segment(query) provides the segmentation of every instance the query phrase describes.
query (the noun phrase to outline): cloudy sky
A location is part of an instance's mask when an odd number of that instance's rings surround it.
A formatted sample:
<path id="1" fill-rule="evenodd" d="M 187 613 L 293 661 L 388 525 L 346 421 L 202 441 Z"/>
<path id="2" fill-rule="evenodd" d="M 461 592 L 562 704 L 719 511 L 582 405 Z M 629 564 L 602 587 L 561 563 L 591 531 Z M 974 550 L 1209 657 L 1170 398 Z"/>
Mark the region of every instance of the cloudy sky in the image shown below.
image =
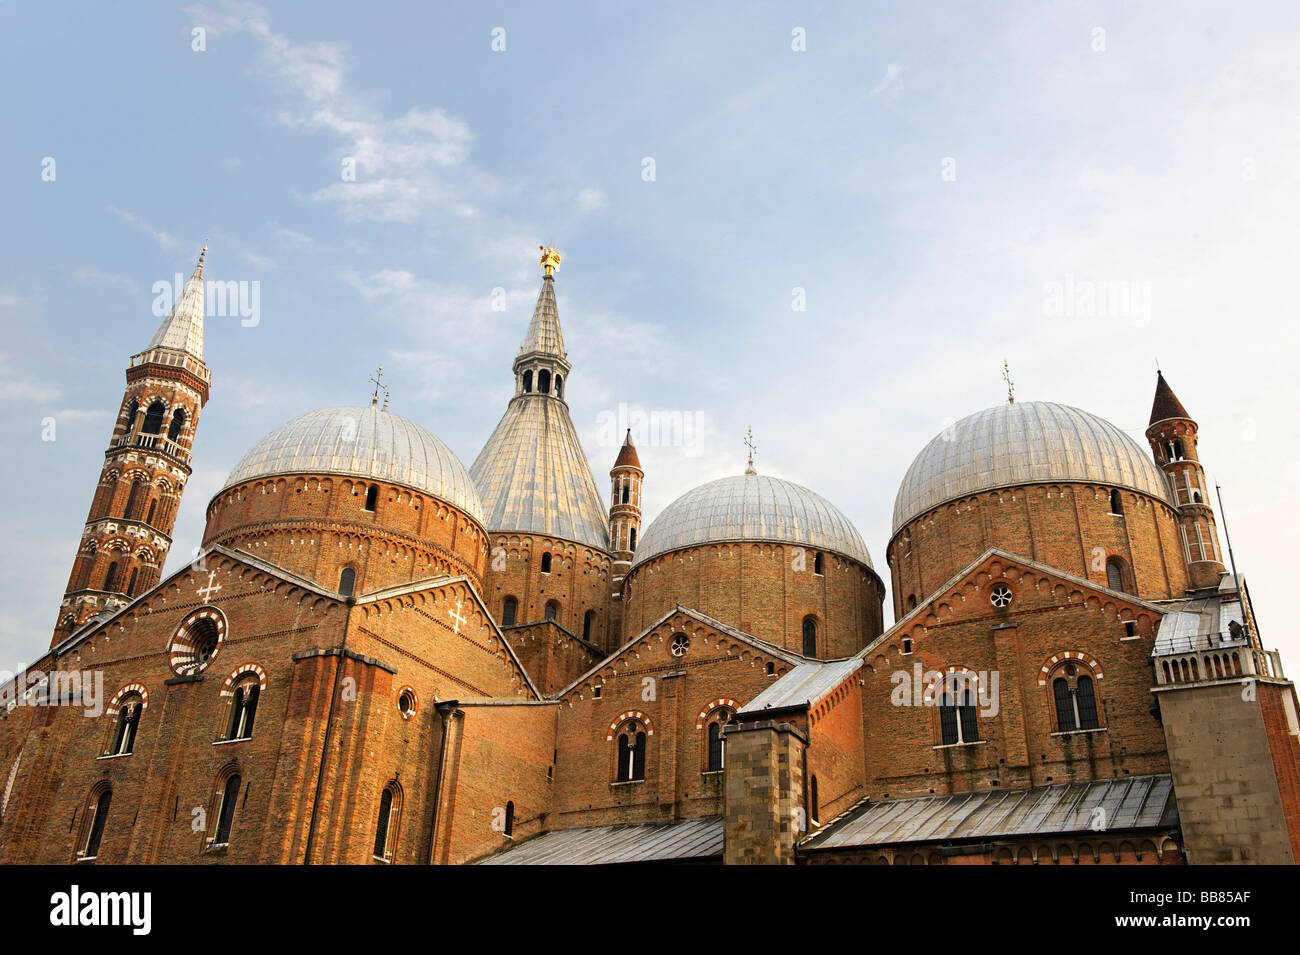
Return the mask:
<path id="1" fill-rule="evenodd" d="M 760 470 L 815 488 L 855 521 L 882 571 L 895 491 L 914 454 L 949 421 L 1006 399 L 1001 364 L 1009 360 L 1018 398 L 1062 401 L 1098 413 L 1142 441 L 1158 363 L 1201 427 L 1201 459 L 1224 491 L 1238 564 L 1249 577 L 1264 637 L 1300 668 L 1300 637 L 1283 630 L 1297 479 L 1295 265 L 1300 227 L 1300 74 L 1295 3 L 1061 4 L 799 4 L 309 4 L 0 5 L 0 323 L 0 435 L 5 443 L 0 560 L 0 669 L 16 669 L 47 646 L 124 383 L 123 366 L 155 330 L 153 284 L 189 271 L 206 240 L 209 278 L 259 284 L 258 316 L 209 318 L 206 356 L 214 377 L 167 571 L 177 569 L 200 542 L 205 505 L 244 451 L 271 428 L 312 408 L 368 402 L 367 376 L 381 363 L 392 386 L 392 409 L 437 433 L 469 464 L 499 417 L 512 388 L 510 365 L 538 290 L 537 245 L 563 250 L 557 292 L 573 373 L 567 396 L 600 486 L 616 452 L 607 422 L 625 412 L 681 413 L 692 428 L 642 453 L 649 516 L 693 485 L 743 468 L 745 428 L 754 427 Z"/>

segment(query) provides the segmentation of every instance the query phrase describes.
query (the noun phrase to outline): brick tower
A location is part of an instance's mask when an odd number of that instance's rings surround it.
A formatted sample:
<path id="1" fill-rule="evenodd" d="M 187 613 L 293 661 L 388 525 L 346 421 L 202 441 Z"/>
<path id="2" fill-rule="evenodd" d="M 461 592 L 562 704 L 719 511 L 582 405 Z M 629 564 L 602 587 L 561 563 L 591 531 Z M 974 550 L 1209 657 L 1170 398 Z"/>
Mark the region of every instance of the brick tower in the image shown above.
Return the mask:
<path id="1" fill-rule="evenodd" d="M 1217 529 L 1203 470 L 1199 462 L 1197 447 L 1198 425 L 1191 418 L 1159 371 L 1147 436 L 1157 463 L 1165 473 L 1178 511 L 1184 556 L 1187 562 L 1189 586 L 1194 590 L 1216 587 L 1225 571 L 1217 535 Z"/>
<path id="2" fill-rule="evenodd" d="M 131 357 L 126 372 L 126 388 L 60 610 L 51 646 L 56 645 L 96 614 L 117 609 L 158 582 L 166 558 L 183 488 L 191 473 L 192 446 L 197 421 L 209 394 L 211 375 L 203 360 L 204 296 L 203 267 L 206 246 L 180 296 L 144 350 Z"/>
<path id="3" fill-rule="evenodd" d="M 641 523 L 641 485 L 644 474 L 641 468 L 637 452 L 628 429 L 625 441 L 619 452 L 611 472 L 612 490 L 611 505 L 609 513 L 610 549 L 615 559 L 613 571 L 616 578 L 620 578 L 626 574 L 634 554 Z"/>

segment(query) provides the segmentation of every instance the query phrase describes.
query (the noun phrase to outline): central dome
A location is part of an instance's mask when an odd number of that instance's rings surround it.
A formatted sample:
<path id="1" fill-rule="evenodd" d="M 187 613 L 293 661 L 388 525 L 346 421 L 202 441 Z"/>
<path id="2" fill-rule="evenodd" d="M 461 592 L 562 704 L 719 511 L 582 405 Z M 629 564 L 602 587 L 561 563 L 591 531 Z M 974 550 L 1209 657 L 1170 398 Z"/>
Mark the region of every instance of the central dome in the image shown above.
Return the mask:
<path id="1" fill-rule="evenodd" d="M 664 509 L 647 528 L 636 550 L 633 567 L 669 551 L 711 542 L 757 540 L 801 545 L 841 554 L 869 567 L 873 567 L 866 547 L 854 526 L 837 508 L 811 490 L 793 483 L 764 475 L 748 474 L 714 480 L 685 493 Z"/>
<path id="2" fill-rule="evenodd" d="M 309 412 L 281 426 L 258 441 L 231 472 L 221 490 L 260 477 L 293 474 L 332 474 L 368 478 L 409 487 L 443 500 L 483 524 L 483 506 L 465 466 L 441 440 L 414 422 L 377 408 L 340 407 Z"/>
<path id="3" fill-rule="evenodd" d="M 945 502 L 986 490 L 1028 484 L 1063 482 L 1090 483 L 1133 490 L 1170 503 L 1164 475 L 1144 450 L 1114 424 L 1076 408 L 1046 401 L 1000 404 L 963 418 L 930 441 L 913 462 L 900 485 L 893 513 L 893 534 L 916 517 Z"/>

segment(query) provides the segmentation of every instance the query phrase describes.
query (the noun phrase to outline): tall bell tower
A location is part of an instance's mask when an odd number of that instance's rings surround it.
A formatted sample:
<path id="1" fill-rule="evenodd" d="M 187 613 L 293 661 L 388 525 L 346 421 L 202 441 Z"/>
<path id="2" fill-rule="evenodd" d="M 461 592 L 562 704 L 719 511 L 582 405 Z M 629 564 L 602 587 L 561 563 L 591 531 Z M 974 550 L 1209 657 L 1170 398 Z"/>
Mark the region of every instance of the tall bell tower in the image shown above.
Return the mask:
<path id="1" fill-rule="evenodd" d="M 1198 425 L 1189 415 L 1159 371 L 1149 426 L 1146 432 L 1156 462 L 1165 474 L 1178 512 L 1184 557 L 1187 563 L 1189 584 L 1194 591 L 1217 586 L 1226 569 L 1219 546 L 1216 524 L 1203 469 L 1199 461 L 1197 447 Z"/>
<path id="2" fill-rule="evenodd" d="M 182 492 L 191 472 L 192 446 L 199 415 L 208 397 L 211 378 L 203 353 L 205 295 L 203 273 L 206 245 L 183 291 L 145 349 L 130 358 L 126 371 L 126 387 L 60 609 L 51 646 L 56 645 L 97 614 L 117 609 L 158 583 L 169 548 Z"/>

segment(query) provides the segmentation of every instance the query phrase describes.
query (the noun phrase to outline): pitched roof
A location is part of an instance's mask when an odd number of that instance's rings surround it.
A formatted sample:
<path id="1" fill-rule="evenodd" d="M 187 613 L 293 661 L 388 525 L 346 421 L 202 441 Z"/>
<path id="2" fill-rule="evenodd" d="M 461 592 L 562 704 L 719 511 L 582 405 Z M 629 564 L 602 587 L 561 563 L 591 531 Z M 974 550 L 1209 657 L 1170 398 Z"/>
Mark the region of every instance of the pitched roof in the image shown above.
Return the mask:
<path id="1" fill-rule="evenodd" d="M 956 841 L 1096 831 L 1097 838 L 1112 837 L 1118 831 L 1177 827 L 1178 817 L 1170 774 L 1156 774 L 1052 785 L 1020 790 L 999 790 L 898 799 L 873 804 L 866 800 L 801 843 L 800 850 L 812 850 Z"/>
<path id="2" fill-rule="evenodd" d="M 724 847 L 724 832 L 722 818 L 715 816 L 678 822 L 609 826 L 557 831 L 545 833 L 478 861 L 478 865 L 582 864 L 595 865 L 702 860 L 720 860 Z"/>
<path id="3" fill-rule="evenodd" d="M 797 666 L 807 660 L 803 657 L 721 622 L 699 611 L 678 604 L 666 612 L 618 650 L 598 663 L 551 697 L 560 698 L 582 684 L 594 674 L 625 654 L 632 651 L 646 636 L 676 614 L 682 613 L 719 632 L 747 644 L 768 655 Z"/>
<path id="4" fill-rule="evenodd" d="M 862 667 L 862 658 L 854 657 L 847 660 L 801 663 L 768 687 L 743 707 L 738 715 L 756 715 L 765 710 L 778 709 L 805 704 L 811 707 L 839 687 L 845 680 Z"/>
<path id="5" fill-rule="evenodd" d="M 1189 415 L 1159 370 L 1157 382 L 1149 424 L 1166 419 L 1175 418 L 1190 419 Z"/>

